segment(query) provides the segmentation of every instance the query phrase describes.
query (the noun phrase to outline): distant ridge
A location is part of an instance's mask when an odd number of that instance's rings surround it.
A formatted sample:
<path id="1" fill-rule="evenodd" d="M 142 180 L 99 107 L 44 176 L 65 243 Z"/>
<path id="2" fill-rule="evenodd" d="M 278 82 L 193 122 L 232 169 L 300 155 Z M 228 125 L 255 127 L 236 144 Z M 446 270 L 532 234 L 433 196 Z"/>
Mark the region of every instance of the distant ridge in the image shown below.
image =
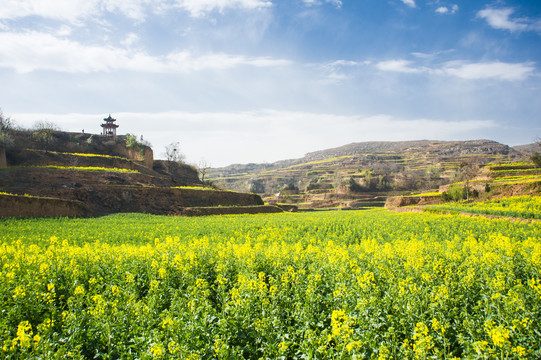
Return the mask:
<path id="1" fill-rule="evenodd" d="M 219 187 L 239 191 L 250 191 L 264 195 L 283 194 L 283 189 L 296 194 L 289 196 L 299 202 L 308 201 L 316 195 L 329 197 L 333 194 L 342 193 L 348 189 L 355 188 L 357 192 L 383 194 L 399 191 L 412 191 L 435 188 L 448 183 L 456 174 L 462 163 L 472 163 L 483 165 L 493 162 L 504 162 L 526 157 L 522 152 L 507 145 L 487 139 L 461 141 L 420 140 L 412 141 L 377 141 L 352 143 L 333 148 L 310 152 L 301 158 L 284 160 L 266 164 L 237 164 L 211 169 L 208 178 L 216 182 Z"/>
<path id="2" fill-rule="evenodd" d="M 406 141 L 377 141 L 352 143 L 339 147 L 307 153 L 303 158 L 310 161 L 331 157 L 353 155 L 368 153 L 393 153 L 404 152 L 410 150 L 416 150 L 449 155 L 457 155 L 466 153 L 473 154 L 501 154 L 506 155 L 514 151 L 510 147 L 491 140 L 483 139 L 479 140 L 455 141 L 422 140 Z"/>
<path id="3" fill-rule="evenodd" d="M 512 148 L 517 151 L 528 154 L 531 154 L 535 152 L 541 152 L 541 147 L 539 144 L 535 143 L 529 143 L 531 144 L 527 144 L 514 146 Z"/>

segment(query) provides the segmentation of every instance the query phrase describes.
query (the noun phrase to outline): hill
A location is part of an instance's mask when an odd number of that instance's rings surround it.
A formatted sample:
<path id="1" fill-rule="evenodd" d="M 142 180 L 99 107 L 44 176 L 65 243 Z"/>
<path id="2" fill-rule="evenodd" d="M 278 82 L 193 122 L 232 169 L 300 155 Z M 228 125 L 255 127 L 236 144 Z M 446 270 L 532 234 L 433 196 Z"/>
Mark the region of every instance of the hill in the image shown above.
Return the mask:
<path id="1" fill-rule="evenodd" d="M 460 174 L 460 167 L 466 164 L 484 165 L 493 162 L 504 162 L 522 158 L 522 153 L 508 146 L 491 140 L 445 141 L 420 140 L 399 142 L 370 142 L 354 143 L 335 148 L 307 153 L 303 158 L 280 161 L 269 164 L 261 164 L 231 165 L 227 167 L 211 169 L 208 178 L 224 188 L 239 191 L 251 191 L 265 196 L 268 202 L 281 202 L 298 204 L 302 207 L 327 207 L 331 206 L 354 207 L 369 205 L 383 205 L 386 195 L 438 188 L 455 180 Z"/>
<path id="2" fill-rule="evenodd" d="M 522 153 L 528 154 L 528 155 L 532 154 L 536 152 L 541 152 L 541 144 L 539 143 L 529 143 L 531 144 L 527 144 L 515 146 L 514 145 L 513 149 Z"/>
<path id="3" fill-rule="evenodd" d="M 0 216 L 77 216 L 100 215 L 119 212 L 142 212 L 156 214 L 182 214 L 188 208 L 222 206 L 255 206 L 263 204 L 258 195 L 205 188 L 198 176 L 197 170 L 191 166 L 174 162 L 153 159 L 152 149 L 144 142 L 131 135 L 108 136 L 47 130 L 47 133 L 40 134 L 36 131 L 12 130 L 9 135 L 9 141 L 2 149 L 3 160 L 0 164 L 0 193 L 2 205 Z"/>

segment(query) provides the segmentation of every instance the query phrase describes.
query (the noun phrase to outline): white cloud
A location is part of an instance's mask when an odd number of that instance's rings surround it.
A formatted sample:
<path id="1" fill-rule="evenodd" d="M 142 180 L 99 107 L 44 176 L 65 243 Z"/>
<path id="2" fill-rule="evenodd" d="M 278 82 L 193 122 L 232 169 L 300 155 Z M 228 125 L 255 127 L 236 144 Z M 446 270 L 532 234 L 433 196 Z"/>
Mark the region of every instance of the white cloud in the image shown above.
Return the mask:
<path id="1" fill-rule="evenodd" d="M 491 8 L 487 8 L 476 13 L 478 17 L 485 19 L 490 26 L 496 29 L 508 30 L 512 32 L 517 31 L 524 31 L 529 29 L 530 27 L 526 19 L 510 19 L 511 15 L 514 13 L 514 9 L 510 8 L 503 8 L 499 9 Z"/>
<path id="2" fill-rule="evenodd" d="M 65 21 L 72 23 L 78 23 L 85 19 L 97 16 L 106 12 L 120 13 L 129 18 L 141 21 L 145 19 L 147 11 L 159 12 L 172 7 L 180 8 L 188 12 L 194 17 L 200 17 L 211 11 L 217 10 L 221 12 L 228 8 L 249 9 L 265 8 L 272 5 L 271 0 L 53 0 L 0 0 L 0 19 L 13 19 L 34 16 Z"/>
<path id="3" fill-rule="evenodd" d="M 340 0 L 325 0 L 328 2 L 334 4 L 337 8 L 341 8 L 342 4 L 342 1 Z"/>
<path id="4" fill-rule="evenodd" d="M 416 52 L 412 52 L 411 55 L 413 55 L 415 57 L 423 59 L 432 59 L 437 57 L 443 54 L 446 54 L 451 53 L 455 51 L 454 49 L 449 49 L 445 50 L 437 51 L 430 53 Z"/>
<path id="5" fill-rule="evenodd" d="M 322 1 L 318 0 L 302 0 L 305 4 L 306 5 L 311 6 L 316 5 L 320 5 Z M 338 8 L 342 8 L 341 7 L 343 3 L 342 0 L 324 0 L 325 2 L 330 3 L 334 5 Z"/>
<path id="6" fill-rule="evenodd" d="M 435 11 L 436 12 L 442 14 L 448 13 L 449 11 L 449 9 L 447 7 L 443 6 L 442 7 L 438 7 Z"/>
<path id="7" fill-rule="evenodd" d="M 459 6 L 455 4 L 450 7 L 445 6 L 441 6 L 436 9 L 435 12 L 441 14 L 454 14 L 459 10 Z"/>
<path id="8" fill-rule="evenodd" d="M 406 73 L 419 73 L 427 70 L 424 68 L 419 68 L 410 66 L 413 62 L 406 60 L 399 59 L 397 60 L 393 60 L 383 61 L 376 64 L 376 66 L 379 70 L 386 71 Z"/>
<path id="9" fill-rule="evenodd" d="M 64 25 L 63 25 L 55 31 L 54 32 L 56 36 L 63 37 L 70 36 L 72 32 L 72 28 L 70 26 Z"/>
<path id="10" fill-rule="evenodd" d="M 300 112 L 263 109 L 263 110 L 240 112 L 197 112 L 115 113 L 111 115 L 117 119 L 120 134 L 130 133 L 141 134 L 152 143 L 156 159 L 160 157 L 165 145 L 175 141 L 181 141 L 182 149 L 190 162 L 205 158 L 215 167 L 236 163 L 262 162 L 301 157 L 308 152 L 363 141 L 392 141 L 425 139 L 454 140 L 474 137 L 478 134 L 497 127 L 495 122 L 488 120 L 454 121 L 421 118 L 405 119 L 385 114 L 365 115 L 342 115 L 326 113 Z M 98 133 L 101 120 L 106 114 L 42 114 L 23 113 L 10 115 L 20 126 L 31 126 L 37 120 L 48 119 L 67 131 L 80 131 L 84 128 L 86 133 Z"/>
<path id="11" fill-rule="evenodd" d="M 153 56 L 143 52 L 108 46 L 96 46 L 86 45 L 70 40 L 59 38 L 52 35 L 36 32 L 26 32 L 24 33 L 0 33 L 0 66 L 14 69 L 20 73 L 25 73 L 40 70 L 50 70 L 59 72 L 74 73 L 105 72 L 109 71 L 122 70 L 156 73 L 173 73 L 195 71 L 210 69 L 218 70 L 242 66 L 267 67 L 288 65 L 290 61 L 263 57 L 248 57 L 241 55 L 232 55 L 223 53 L 195 54 L 189 51 L 181 51 L 173 52 L 165 56 Z M 126 41 L 132 43 L 138 39 L 130 35 Z"/>
<path id="12" fill-rule="evenodd" d="M 416 66 L 412 61 L 400 59 L 394 60 L 382 61 L 376 64 L 376 68 L 382 71 L 405 73 L 413 74 L 418 73 L 427 73 L 436 75 L 445 74 L 455 76 L 463 79 L 474 80 L 491 79 L 509 81 L 518 81 L 523 80 L 532 75 L 535 71 L 535 67 L 533 63 L 506 63 L 497 61 L 493 62 L 467 63 L 463 61 L 454 61 L 448 62 L 439 67 L 430 68 L 422 66 Z M 418 55 L 424 55 L 426 54 L 414 54 L 419 57 L 424 57 Z"/>
<path id="13" fill-rule="evenodd" d="M 121 42 L 123 46 L 130 47 L 135 44 L 139 42 L 140 39 L 138 35 L 134 33 L 129 33 L 123 41 Z"/>
<path id="14" fill-rule="evenodd" d="M 273 3 L 268 0 L 174 0 L 176 6 L 182 8 L 190 13 L 194 17 L 199 17 L 203 16 L 207 13 L 217 10 L 221 12 L 228 8 L 254 9 L 270 7 Z"/>
<path id="15" fill-rule="evenodd" d="M 458 62 L 448 62 L 443 68 L 443 72 L 464 79 L 472 80 L 483 79 L 489 79 L 513 81 L 523 80 L 534 73 L 535 69 L 532 63 L 508 63 L 498 62 L 476 63 L 465 64 Z"/>
<path id="16" fill-rule="evenodd" d="M 362 62 L 346 60 L 336 60 L 336 61 L 325 63 L 319 66 L 318 66 L 325 75 L 325 81 L 333 83 L 334 82 L 339 82 L 351 78 L 350 71 L 354 68 L 363 65 L 367 65 L 370 63 L 366 61 Z"/>
<path id="17" fill-rule="evenodd" d="M 98 14 L 104 11 L 118 11 L 123 13 L 129 17 L 139 19 L 143 18 L 143 11 L 142 6 L 144 2 L 149 0 L 125 0 L 121 1 L 103 0 L 4 0 L 0 0 L 0 8 L 3 8 L 0 12 L 0 18 L 7 19 L 13 19 L 31 16 L 36 16 L 65 21 L 73 23 L 77 23 L 84 19 Z"/>
<path id="18" fill-rule="evenodd" d="M 416 6 L 416 5 L 414 0 L 401 0 L 403 3 L 413 8 L 417 7 Z"/>

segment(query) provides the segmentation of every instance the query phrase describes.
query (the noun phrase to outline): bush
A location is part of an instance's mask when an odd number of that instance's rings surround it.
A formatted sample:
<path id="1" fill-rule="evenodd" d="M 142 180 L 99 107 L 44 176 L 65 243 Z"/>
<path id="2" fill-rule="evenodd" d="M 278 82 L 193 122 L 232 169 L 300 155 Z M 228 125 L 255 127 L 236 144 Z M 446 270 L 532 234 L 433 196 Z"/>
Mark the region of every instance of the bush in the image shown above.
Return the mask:
<path id="1" fill-rule="evenodd" d="M 464 187 L 458 184 L 453 184 L 449 189 L 448 191 L 443 193 L 442 197 L 444 201 L 459 201 L 467 198 L 467 191 L 466 187 Z"/>
<path id="2" fill-rule="evenodd" d="M 131 134 L 127 134 L 126 137 L 126 147 L 128 148 L 132 148 L 138 145 L 137 138 L 136 136 Z"/>
<path id="3" fill-rule="evenodd" d="M 353 177 L 350 177 L 348 185 L 349 190 L 352 192 L 361 192 L 364 190 L 362 186 L 358 183 L 357 183 Z"/>

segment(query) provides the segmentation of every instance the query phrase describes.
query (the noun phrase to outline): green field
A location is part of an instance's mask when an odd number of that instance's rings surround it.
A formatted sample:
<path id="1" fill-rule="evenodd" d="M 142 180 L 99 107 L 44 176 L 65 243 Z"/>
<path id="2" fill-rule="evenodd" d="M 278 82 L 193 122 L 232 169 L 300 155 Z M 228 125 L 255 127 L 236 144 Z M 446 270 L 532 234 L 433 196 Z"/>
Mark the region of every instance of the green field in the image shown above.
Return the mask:
<path id="1" fill-rule="evenodd" d="M 485 359 L 541 358 L 541 224 L 422 213 L 393 213 L 382 210 L 188 218 L 126 214 L 89 219 L 0 219 L 0 303 L 0 354 L 2 358 L 135 359 L 432 359 L 440 358 Z"/>

